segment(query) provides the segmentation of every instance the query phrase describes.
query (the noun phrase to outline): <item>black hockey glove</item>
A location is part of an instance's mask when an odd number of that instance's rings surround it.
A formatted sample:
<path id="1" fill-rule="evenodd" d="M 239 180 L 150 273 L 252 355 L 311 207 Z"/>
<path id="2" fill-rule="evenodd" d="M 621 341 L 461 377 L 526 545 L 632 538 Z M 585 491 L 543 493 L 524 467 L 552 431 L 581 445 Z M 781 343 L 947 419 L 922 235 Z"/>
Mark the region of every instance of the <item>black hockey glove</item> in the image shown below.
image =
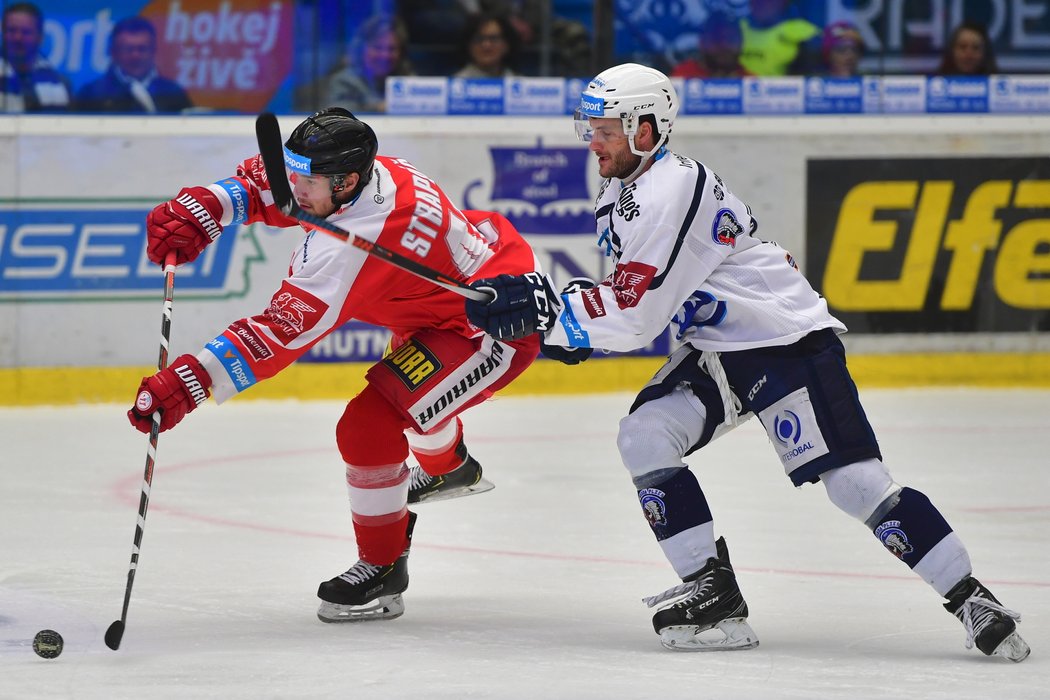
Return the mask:
<path id="1" fill-rule="evenodd" d="M 496 277 L 475 281 L 470 287 L 491 292 L 496 297 L 488 302 L 466 300 L 466 313 L 470 322 L 495 338 L 503 340 L 516 340 L 535 333 L 544 333 L 550 328 L 557 316 L 560 302 L 549 277 L 538 272 L 531 272 L 521 275 L 502 274 Z"/>
<path id="2" fill-rule="evenodd" d="M 549 345 L 541 340 L 541 353 L 546 357 L 563 363 L 567 365 L 576 365 L 588 359 L 593 352 L 593 348 L 581 347 L 564 347 L 556 345 Z M 575 277 L 562 290 L 562 294 L 570 294 L 597 286 L 594 281 L 584 277 Z"/>

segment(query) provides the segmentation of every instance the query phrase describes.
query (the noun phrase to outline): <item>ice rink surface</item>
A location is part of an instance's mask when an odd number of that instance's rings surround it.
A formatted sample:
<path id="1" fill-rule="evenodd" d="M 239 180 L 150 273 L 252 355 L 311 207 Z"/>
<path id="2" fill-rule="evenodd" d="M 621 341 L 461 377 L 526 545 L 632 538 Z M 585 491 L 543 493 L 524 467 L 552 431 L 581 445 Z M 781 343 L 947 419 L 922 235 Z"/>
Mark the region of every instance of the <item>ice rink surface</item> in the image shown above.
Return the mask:
<path id="1" fill-rule="evenodd" d="M 103 645 L 104 630 L 120 616 L 148 439 L 127 426 L 123 406 L 0 409 L 0 698 L 11 698 L 659 698 L 1046 698 L 1050 681 L 1050 393 L 988 390 L 869 391 L 862 395 L 895 479 L 927 493 L 967 544 L 978 577 L 1023 618 L 1020 630 L 1034 651 L 1025 663 L 1014 664 L 965 649 L 962 625 L 941 608 L 941 598 L 884 550 L 864 527 L 832 507 L 819 484 L 793 489 L 755 419 L 689 458 L 711 502 L 717 532 L 726 536 L 760 644 L 756 650 L 715 653 L 672 653 L 661 648 L 641 599 L 678 583 L 646 525 L 615 447 L 616 425 L 633 396 L 504 398 L 487 403 L 467 415 L 467 443 L 498 487 L 485 495 L 419 506 L 404 617 L 378 623 L 324 624 L 315 618 L 317 584 L 356 562 L 343 471 L 332 437 L 340 403 L 242 402 L 205 406 L 162 439 L 126 635 L 117 653 Z M 53 661 L 34 656 L 29 641 L 40 628 L 54 628 L 65 637 L 65 652 Z"/>

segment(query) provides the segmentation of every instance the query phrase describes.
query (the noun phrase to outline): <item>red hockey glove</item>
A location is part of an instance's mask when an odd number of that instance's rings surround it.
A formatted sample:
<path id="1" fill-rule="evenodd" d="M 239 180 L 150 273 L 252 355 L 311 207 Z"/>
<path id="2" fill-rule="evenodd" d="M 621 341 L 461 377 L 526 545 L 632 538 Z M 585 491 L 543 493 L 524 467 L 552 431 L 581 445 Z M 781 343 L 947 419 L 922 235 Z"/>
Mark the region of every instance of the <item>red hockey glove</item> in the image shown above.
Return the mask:
<path id="1" fill-rule="evenodd" d="M 162 266 L 169 251 L 176 251 L 176 264 L 192 262 L 206 246 L 218 237 L 223 229 L 219 222 L 223 212 L 221 203 L 216 195 L 205 187 L 182 188 L 177 197 L 154 208 L 146 218 L 147 240 L 147 253 L 149 260 Z"/>
<path id="2" fill-rule="evenodd" d="M 161 413 L 160 432 L 168 430 L 181 421 L 186 415 L 209 397 L 210 375 L 193 355 L 185 354 L 176 359 L 172 365 L 150 377 L 144 377 L 138 389 L 136 401 L 128 413 L 129 422 L 142 433 L 150 433 L 153 412 L 159 409 Z"/>

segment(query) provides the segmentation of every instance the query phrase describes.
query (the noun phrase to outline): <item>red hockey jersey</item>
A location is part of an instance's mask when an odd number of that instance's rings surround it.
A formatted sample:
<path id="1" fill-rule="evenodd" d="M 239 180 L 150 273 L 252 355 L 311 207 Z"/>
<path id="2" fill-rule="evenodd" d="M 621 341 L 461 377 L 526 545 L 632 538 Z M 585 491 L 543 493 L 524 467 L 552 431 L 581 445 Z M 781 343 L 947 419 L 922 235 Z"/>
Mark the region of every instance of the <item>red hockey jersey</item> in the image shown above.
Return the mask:
<path id="1" fill-rule="evenodd" d="M 367 254 L 343 238 L 288 217 L 276 208 L 259 155 L 242 163 L 235 176 L 209 186 L 223 204 L 222 225 L 260 222 L 279 227 L 299 226 L 306 232 L 291 260 L 289 273 L 272 297 L 269 307 L 256 315 L 235 321 L 196 355 L 212 377 L 212 394 L 220 403 L 257 382 L 277 374 L 331 332 L 352 318 L 389 329 L 400 338 L 424 328 L 448 329 L 470 338 L 481 333 L 465 319 L 464 298 Z M 459 210 L 434 181 L 403 159 L 378 156 L 370 181 L 354 200 L 328 217 L 328 221 L 363 239 L 371 241 L 463 282 L 505 273 L 516 274 L 538 269 L 533 251 L 511 224 L 498 213 Z"/>

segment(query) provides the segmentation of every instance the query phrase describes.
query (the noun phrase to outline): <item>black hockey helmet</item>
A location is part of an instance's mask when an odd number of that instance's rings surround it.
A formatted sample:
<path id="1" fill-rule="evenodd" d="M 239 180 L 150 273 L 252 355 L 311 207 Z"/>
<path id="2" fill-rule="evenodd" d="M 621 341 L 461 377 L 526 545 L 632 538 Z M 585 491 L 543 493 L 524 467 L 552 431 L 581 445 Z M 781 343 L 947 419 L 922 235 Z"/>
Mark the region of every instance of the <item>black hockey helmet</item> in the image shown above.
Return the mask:
<path id="1" fill-rule="evenodd" d="M 333 196 L 344 189 L 344 175 L 353 172 L 360 174 L 360 180 L 352 195 L 356 195 L 370 180 L 378 146 L 376 135 L 370 126 L 357 118 L 347 109 L 336 107 L 330 107 L 319 111 L 307 118 L 293 130 L 285 144 L 285 148 L 303 159 L 295 158 L 295 171 L 307 173 L 332 176 Z"/>

